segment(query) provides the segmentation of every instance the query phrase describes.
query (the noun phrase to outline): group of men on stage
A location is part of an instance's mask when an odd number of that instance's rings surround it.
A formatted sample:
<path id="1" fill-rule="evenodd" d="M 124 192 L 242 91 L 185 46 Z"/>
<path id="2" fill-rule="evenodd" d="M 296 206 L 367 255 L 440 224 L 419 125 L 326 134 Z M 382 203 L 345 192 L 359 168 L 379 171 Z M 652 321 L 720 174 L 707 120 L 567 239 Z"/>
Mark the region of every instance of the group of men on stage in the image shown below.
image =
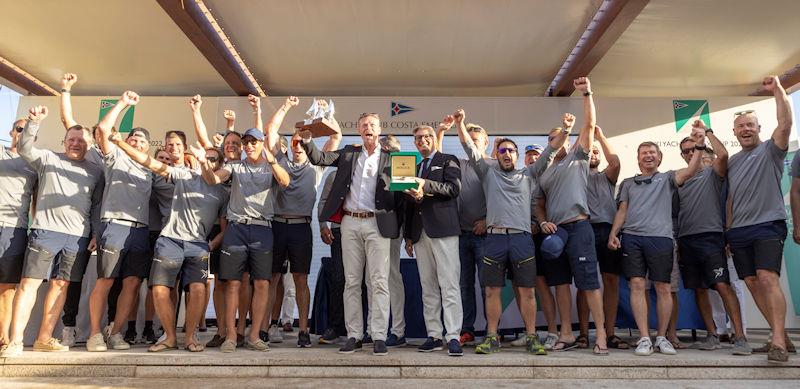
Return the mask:
<path id="1" fill-rule="evenodd" d="M 546 147 L 532 145 L 524 148 L 525 168 L 516 167 L 522 150 L 512 138 L 496 138 L 488 156 L 489 136 L 481 126 L 467 122 L 464 109 L 445 117 L 437 128 L 422 125 L 412 130 L 414 144 L 422 157 L 412 189 L 391 191 L 390 153 L 400 149 L 394 136 L 383 136 L 378 113 L 362 113 L 357 122 L 362 143 L 339 148 L 342 133 L 334 132 L 320 150 L 309 131 L 296 131 L 289 142 L 278 133 L 286 113 L 300 101 L 290 96 L 264 126 L 259 97 L 249 96 L 255 125 L 242 133 L 233 130 L 234 114 L 226 110 L 229 130 L 209 138 L 201 113 L 202 97 L 194 95 L 189 102 L 198 142 L 190 145 L 182 131 L 168 131 L 162 149 L 149 155 L 150 132 L 137 126 L 124 137 L 113 127 L 121 113 L 139 102 L 139 95 L 128 90 L 92 129 L 73 120 L 69 93 L 78 76 L 66 74 L 61 83 L 61 119 L 66 129 L 63 153 L 37 148 L 34 143 L 49 110 L 44 105 L 30 108 L 28 117 L 13 123 L 11 147 L 0 147 L 0 357 L 13 357 L 23 352 L 23 336 L 43 280 L 49 281 L 34 351 L 67 351 L 74 341 L 81 283 L 92 251 L 97 252 L 97 279 L 89 298 L 90 333 L 85 346 L 89 352 L 130 349 L 141 283 L 148 280 L 149 300 L 165 332 L 157 342 L 152 330 L 152 313 L 145 326 L 153 353 L 177 348 L 175 290 L 185 291 L 184 349 L 195 353 L 212 346 L 231 353 L 239 347 L 268 352 L 270 342 L 278 342 L 276 300 L 283 274 L 291 272 L 299 314 L 298 347 L 310 347 L 308 278 L 313 253 L 312 222 L 318 186 L 324 181 L 317 207 L 321 239 L 331 246 L 332 270 L 329 278 L 328 327 L 320 332 L 319 343 L 333 343 L 346 336 L 339 353 L 352 353 L 372 342 L 374 355 L 387 355 L 388 348 L 405 345 L 403 280 L 399 268 L 401 245 L 418 263 L 427 338 L 417 349 L 424 352 L 447 349 L 449 356 L 463 356 L 463 346 L 476 342 L 476 272 L 482 288 L 487 332 L 475 352 L 488 355 L 500 350 L 501 290 L 510 279 L 525 328 L 525 335 L 511 343 L 537 355 L 589 346 L 589 313 L 596 326 L 595 356 L 632 347 L 615 334 L 620 275 L 629 282 L 631 305 L 640 337 L 634 346 L 636 355 L 676 354 L 674 293 L 680 276 L 686 288 L 693 289 L 709 335 L 699 347 L 708 351 L 721 347 L 708 300 L 708 289 L 717 290 L 733 325 L 733 355 L 766 352 L 770 361 L 786 361 L 793 346 L 785 334 L 786 301 L 779 282 L 787 225 L 780 185 L 793 120 L 788 100 L 777 76 L 764 78 L 763 87 L 775 95 L 778 124 L 770 139 L 761 141 L 759 120 L 754 111 L 738 112 L 733 119 L 733 131 L 743 150 L 730 156 L 714 132 L 698 119 L 680 147 L 686 168 L 659 172 L 663 154 L 656 143 L 644 142 L 637 149 L 638 174 L 619 182 L 620 160 L 597 123 L 591 83 L 584 77 L 573 81 L 583 100 L 583 122 L 573 145 L 569 140 L 577 118 L 567 113 L 549 133 Z M 747 342 L 739 300 L 730 283 L 729 256 L 773 332 L 767 345 L 754 351 Z M 205 345 L 195 337 L 209 300 L 209 274 L 213 274 L 218 333 Z M 465 153 L 465 160 L 442 152 L 443 135 L 454 126 Z M 800 218 L 800 158 L 793 161 L 792 210 Z M 655 288 L 658 323 L 654 342 L 648 324 L 648 289 Z M 537 293 L 548 326 L 547 336 L 536 335 Z M 573 335 L 571 315 L 573 299 L 579 309 L 580 335 Z M 62 310 L 65 328 L 61 341 L 52 336 Z M 109 327 L 102 328 L 103 316 L 108 312 Z M 245 337 L 246 316 L 253 322 Z M 800 243 L 797 226 L 792 237 Z M 327 166 L 336 167 L 323 178 Z"/>

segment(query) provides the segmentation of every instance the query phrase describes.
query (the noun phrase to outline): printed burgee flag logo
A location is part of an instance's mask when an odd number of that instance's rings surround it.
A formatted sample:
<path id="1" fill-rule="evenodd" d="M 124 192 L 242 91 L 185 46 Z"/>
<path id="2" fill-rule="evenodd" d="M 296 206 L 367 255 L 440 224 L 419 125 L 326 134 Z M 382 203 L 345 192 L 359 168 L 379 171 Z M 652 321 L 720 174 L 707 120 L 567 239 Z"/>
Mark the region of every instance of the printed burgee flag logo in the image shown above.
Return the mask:
<path id="1" fill-rule="evenodd" d="M 135 106 L 129 106 L 123 114 L 122 119 L 118 128 L 116 129 L 121 133 L 125 133 L 130 132 L 133 127 L 133 121 L 135 109 Z M 97 121 L 102 120 L 106 113 L 112 109 L 116 103 L 117 103 L 118 99 L 102 99 L 100 103 L 99 120 Z"/>
<path id="2" fill-rule="evenodd" d="M 709 110 L 709 106 L 707 100 L 673 100 L 674 117 L 675 119 L 676 133 L 682 131 L 687 124 L 691 128 L 691 123 L 696 119 L 701 119 L 707 127 L 711 128 Z"/>
<path id="3" fill-rule="evenodd" d="M 391 102 L 391 110 L 390 112 L 392 117 L 395 116 L 405 113 L 410 112 L 415 110 L 412 107 L 394 102 Z"/>

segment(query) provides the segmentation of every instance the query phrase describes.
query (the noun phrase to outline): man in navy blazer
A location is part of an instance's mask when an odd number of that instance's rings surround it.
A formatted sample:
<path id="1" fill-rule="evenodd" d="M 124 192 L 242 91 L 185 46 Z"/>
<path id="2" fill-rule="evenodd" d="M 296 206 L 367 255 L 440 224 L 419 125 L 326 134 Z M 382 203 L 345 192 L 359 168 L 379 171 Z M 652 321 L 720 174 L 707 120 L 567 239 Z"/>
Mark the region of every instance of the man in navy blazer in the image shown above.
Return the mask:
<path id="1" fill-rule="evenodd" d="M 461 172 L 457 157 L 436 151 L 436 140 L 434 129 L 428 126 L 420 126 L 413 130 L 415 146 L 424 158 L 418 167 L 418 188 L 407 190 L 406 222 L 404 232 L 406 240 L 406 250 L 410 256 L 416 250 L 418 267 L 422 289 L 423 311 L 428 337 L 426 342 L 417 348 L 422 352 L 429 352 L 443 349 L 442 335 L 443 331 L 441 318 L 443 317 L 449 356 L 462 356 L 463 352 L 459 340 L 463 315 L 460 290 L 460 262 L 458 252 L 460 228 L 458 210 L 456 199 L 461 189 Z"/>

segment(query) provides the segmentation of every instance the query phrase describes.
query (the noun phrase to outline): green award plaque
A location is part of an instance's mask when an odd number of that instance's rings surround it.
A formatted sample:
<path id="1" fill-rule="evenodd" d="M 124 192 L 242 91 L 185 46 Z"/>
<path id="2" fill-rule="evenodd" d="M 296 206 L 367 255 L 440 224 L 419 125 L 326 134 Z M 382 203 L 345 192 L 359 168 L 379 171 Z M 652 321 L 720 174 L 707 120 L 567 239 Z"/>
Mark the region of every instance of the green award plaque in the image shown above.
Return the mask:
<path id="1" fill-rule="evenodd" d="M 391 180 L 389 188 L 390 191 L 403 191 L 412 188 L 416 188 L 418 185 L 415 179 L 417 175 L 417 165 L 420 160 L 420 156 L 418 152 L 395 152 L 390 154 L 390 164 Z"/>

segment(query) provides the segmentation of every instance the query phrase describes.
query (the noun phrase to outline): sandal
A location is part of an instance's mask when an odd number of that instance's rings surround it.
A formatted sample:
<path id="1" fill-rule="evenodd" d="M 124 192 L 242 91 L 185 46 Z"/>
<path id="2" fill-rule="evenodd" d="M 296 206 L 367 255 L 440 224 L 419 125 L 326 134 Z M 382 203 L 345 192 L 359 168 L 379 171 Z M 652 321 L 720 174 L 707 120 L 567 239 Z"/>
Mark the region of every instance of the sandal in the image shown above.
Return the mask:
<path id="1" fill-rule="evenodd" d="M 610 348 L 619 349 L 629 349 L 631 345 L 624 341 L 619 337 L 615 335 L 610 336 L 612 337 L 607 338 L 607 343 Z"/>
<path id="2" fill-rule="evenodd" d="M 178 348 L 175 346 L 166 344 L 166 342 L 159 342 L 148 348 L 148 352 L 159 352 L 166 351 L 175 350 Z"/>
<path id="3" fill-rule="evenodd" d="M 558 340 L 553 347 L 553 351 L 559 352 L 563 351 L 567 351 L 573 349 L 577 347 L 577 343 L 575 341 L 571 342 L 561 341 L 563 340 Z"/>
<path id="4" fill-rule="evenodd" d="M 668 341 L 672 344 L 675 349 L 686 349 L 689 347 L 688 346 L 684 344 L 676 337 L 677 338 L 672 339 L 668 339 Z"/>
<path id="5" fill-rule="evenodd" d="M 589 348 L 589 343 L 588 336 L 586 335 L 581 334 L 576 338 L 575 343 L 578 349 L 585 349 Z"/>
<path id="6" fill-rule="evenodd" d="M 186 345 L 184 349 L 191 352 L 200 352 L 204 351 L 204 346 L 199 344 L 193 343 L 191 343 Z"/>
<path id="7" fill-rule="evenodd" d="M 608 348 L 600 348 L 599 345 L 595 344 L 593 351 L 593 354 L 599 356 L 607 356 L 609 355 L 609 351 Z"/>

